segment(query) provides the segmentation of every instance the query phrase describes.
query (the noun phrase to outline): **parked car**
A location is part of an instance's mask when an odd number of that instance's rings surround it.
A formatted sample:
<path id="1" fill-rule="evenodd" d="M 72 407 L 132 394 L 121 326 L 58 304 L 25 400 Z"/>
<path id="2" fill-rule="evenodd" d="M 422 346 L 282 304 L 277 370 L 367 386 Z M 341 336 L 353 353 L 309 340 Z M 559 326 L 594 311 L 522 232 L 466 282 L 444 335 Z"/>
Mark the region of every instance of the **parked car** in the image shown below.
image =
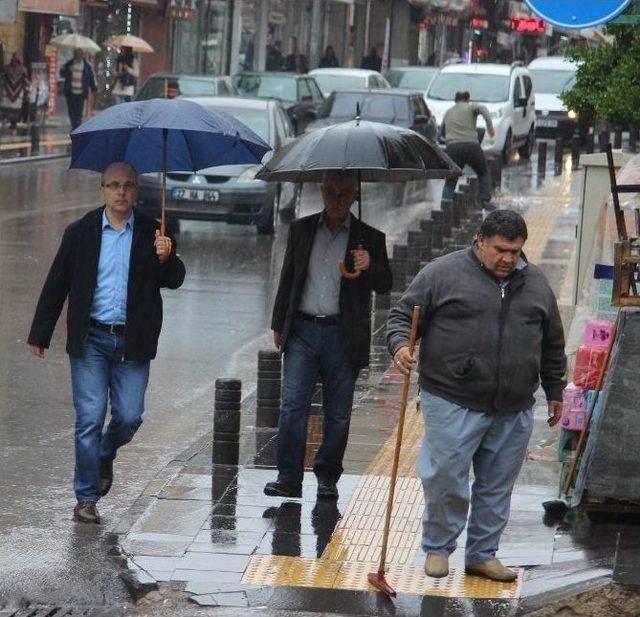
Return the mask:
<path id="1" fill-rule="evenodd" d="M 281 100 L 290 119 L 296 135 L 302 133 L 309 122 L 313 121 L 317 116 L 318 111 L 324 100 L 323 94 L 312 76 L 283 72 L 242 72 L 233 76 L 233 82 L 242 96 L 262 98 L 277 98 Z"/>
<path id="2" fill-rule="evenodd" d="M 450 64 L 442 67 L 431 83 L 427 91 L 427 103 L 434 114 L 439 127 L 447 109 L 453 105 L 456 91 L 469 91 L 472 101 L 485 105 L 490 112 L 496 133 L 494 139 L 488 136 L 482 116 L 478 120 L 478 133 L 483 150 L 501 155 L 505 163 L 509 161 L 516 147 L 521 157 L 527 158 L 531 156 L 535 143 L 535 97 L 531 76 L 522 63 L 518 62 L 509 65 L 485 63 L 475 64 Z"/>
<path id="3" fill-rule="evenodd" d="M 309 72 L 309 75 L 314 77 L 325 97 L 330 95 L 334 91 L 339 91 L 357 88 L 376 89 L 381 89 L 390 88 L 389 82 L 377 71 L 363 69 L 341 68 L 318 68 Z"/>
<path id="4" fill-rule="evenodd" d="M 320 118 L 307 127 L 307 131 L 350 120 L 355 117 L 358 104 L 362 119 L 392 124 L 401 127 L 410 128 L 431 139 L 435 139 L 437 130 L 436 121 L 425 103 L 421 92 L 417 92 L 390 90 L 364 90 L 355 89 L 333 92 L 326 101 L 320 113 Z"/>
<path id="5" fill-rule="evenodd" d="M 391 87 L 403 89 L 420 90 L 426 92 L 432 80 L 439 71 L 439 67 L 427 66 L 407 66 L 393 68 L 388 71 L 385 76 Z"/>
<path id="6" fill-rule="evenodd" d="M 268 183 L 254 178 L 261 165 L 242 164 L 213 167 L 197 172 L 168 172 L 167 177 L 167 220 L 170 227 L 177 231 L 180 219 L 192 219 L 245 224 L 255 224 L 259 233 L 266 234 L 273 232 L 279 210 L 295 208 L 299 195 L 299 187 L 290 183 Z M 275 152 L 294 138 L 293 129 L 281 102 L 274 99 L 265 100 L 236 97 L 204 97 L 190 99 L 206 108 L 224 111 L 242 122 L 268 143 Z M 161 175 L 157 173 L 142 174 L 139 179 L 139 208 L 154 217 L 159 217 L 161 198 Z"/>
<path id="7" fill-rule="evenodd" d="M 578 64 L 561 56 L 548 56 L 534 59 L 528 66 L 536 94 L 535 108 L 536 112 L 536 134 L 543 137 L 556 137 L 571 138 L 577 130 L 584 135 L 588 129 L 588 122 L 582 122 L 575 111 L 568 109 L 560 98 L 562 92 L 571 88 L 575 82 L 575 75 Z"/>
<path id="8" fill-rule="evenodd" d="M 192 97 L 197 96 L 237 96 L 238 93 L 229 76 L 187 75 L 162 72 L 150 75 L 134 98 L 139 101 L 155 98 L 174 98 L 178 96 Z"/>

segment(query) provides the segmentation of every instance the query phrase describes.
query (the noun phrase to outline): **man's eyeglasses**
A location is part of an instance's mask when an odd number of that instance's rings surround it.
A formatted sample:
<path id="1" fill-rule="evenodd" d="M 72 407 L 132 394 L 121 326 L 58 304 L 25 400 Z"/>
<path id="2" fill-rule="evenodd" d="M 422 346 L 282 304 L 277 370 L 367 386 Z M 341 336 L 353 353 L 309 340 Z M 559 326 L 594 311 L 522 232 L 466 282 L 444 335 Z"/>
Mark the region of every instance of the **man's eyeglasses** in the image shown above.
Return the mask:
<path id="1" fill-rule="evenodd" d="M 113 181 L 115 182 L 103 183 L 102 182 L 102 186 L 107 188 L 112 191 L 117 192 L 123 189 L 126 191 L 134 190 L 137 186 L 137 184 L 132 182 L 128 182 L 122 183 Z"/>

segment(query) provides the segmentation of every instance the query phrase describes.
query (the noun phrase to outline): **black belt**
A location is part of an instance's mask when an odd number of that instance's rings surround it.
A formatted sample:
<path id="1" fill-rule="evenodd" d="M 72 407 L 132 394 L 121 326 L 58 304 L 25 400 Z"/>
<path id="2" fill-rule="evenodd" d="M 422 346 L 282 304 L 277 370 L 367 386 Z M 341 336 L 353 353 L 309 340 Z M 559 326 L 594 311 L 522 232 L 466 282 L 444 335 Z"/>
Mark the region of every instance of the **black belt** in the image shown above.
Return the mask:
<path id="1" fill-rule="evenodd" d="M 106 324 L 98 321 L 92 318 L 90 320 L 90 324 L 95 327 L 101 330 L 105 331 L 121 336 L 125 335 L 125 325 L 121 324 Z"/>
<path id="2" fill-rule="evenodd" d="M 299 317 L 305 320 L 322 325 L 340 325 L 340 320 L 339 315 L 330 316 L 324 315 L 312 315 L 308 314 L 298 311 L 297 314 Z"/>

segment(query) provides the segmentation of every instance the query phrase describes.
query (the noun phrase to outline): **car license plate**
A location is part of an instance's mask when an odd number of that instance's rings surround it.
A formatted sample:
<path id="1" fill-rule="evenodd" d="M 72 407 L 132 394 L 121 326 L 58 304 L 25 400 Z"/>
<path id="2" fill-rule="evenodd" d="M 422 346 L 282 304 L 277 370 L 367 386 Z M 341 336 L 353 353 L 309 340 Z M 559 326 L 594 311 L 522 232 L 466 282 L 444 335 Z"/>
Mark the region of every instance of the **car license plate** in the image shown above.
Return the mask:
<path id="1" fill-rule="evenodd" d="M 200 201 L 217 202 L 219 198 L 219 192 L 214 190 L 207 190 L 183 188 L 174 187 L 171 192 L 171 198 L 179 200 Z"/>
<path id="2" fill-rule="evenodd" d="M 558 121 L 553 119 L 538 119 L 536 123 L 538 127 L 553 128 L 557 128 L 558 124 Z"/>

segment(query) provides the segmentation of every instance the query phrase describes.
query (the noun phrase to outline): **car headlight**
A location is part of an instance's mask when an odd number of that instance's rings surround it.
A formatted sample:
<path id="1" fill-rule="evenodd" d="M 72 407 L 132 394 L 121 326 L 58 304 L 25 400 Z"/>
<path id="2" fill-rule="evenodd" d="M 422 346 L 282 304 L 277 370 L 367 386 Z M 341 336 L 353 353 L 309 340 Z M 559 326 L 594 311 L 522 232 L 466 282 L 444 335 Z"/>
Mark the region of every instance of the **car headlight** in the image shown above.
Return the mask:
<path id="1" fill-rule="evenodd" d="M 502 109 L 498 109 L 500 110 L 490 112 L 490 117 L 493 119 L 498 119 L 502 117 L 503 116 L 503 112 Z"/>
<path id="2" fill-rule="evenodd" d="M 569 110 L 568 113 L 568 115 L 569 119 L 574 120 L 578 117 L 578 116 L 577 112 L 573 110 Z"/>
<path id="3" fill-rule="evenodd" d="M 240 182 L 261 182 L 261 180 L 255 178 L 256 174 L 260 171 L 261 167 L 260 165 L 256 165 L 247 169 L 239 175 L 237 181 Z"/>

